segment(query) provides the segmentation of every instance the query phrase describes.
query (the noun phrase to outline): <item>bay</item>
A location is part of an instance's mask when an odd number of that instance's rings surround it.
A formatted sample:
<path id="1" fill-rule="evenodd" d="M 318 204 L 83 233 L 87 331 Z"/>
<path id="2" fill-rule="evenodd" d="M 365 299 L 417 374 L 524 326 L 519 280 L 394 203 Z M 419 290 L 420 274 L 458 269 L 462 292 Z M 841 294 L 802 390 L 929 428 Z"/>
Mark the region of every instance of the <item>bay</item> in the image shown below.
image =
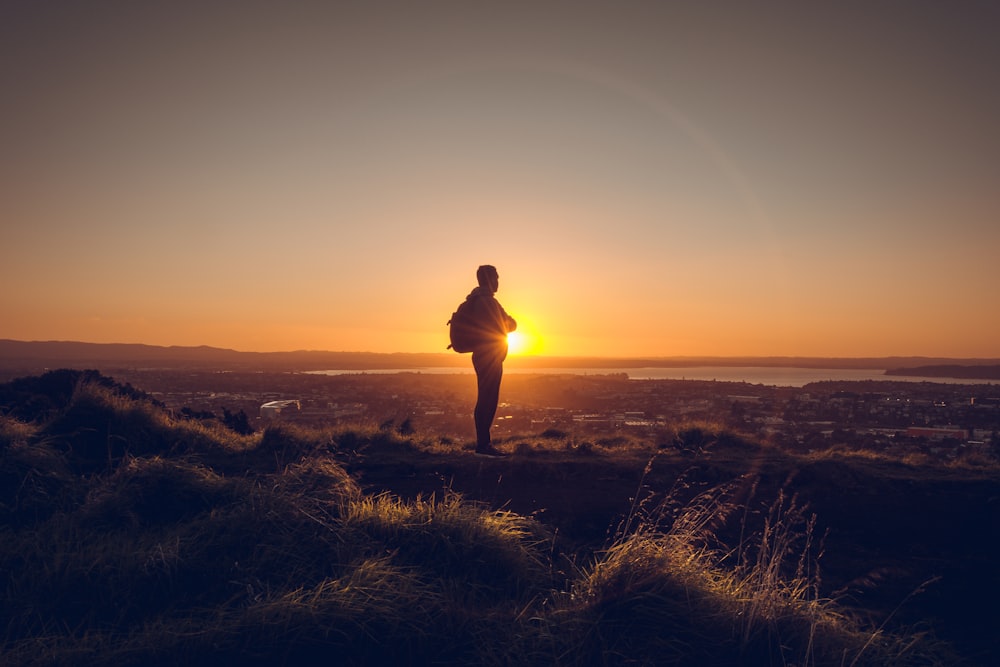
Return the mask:
<path id="1" fill-rule="evenodd" d="M 856 381 L 928 382 L 950 384 L 983 385 L 994 384 L 991 380 L 909 376 L 889 376 L 881 369 L 831 369 L 788 367 L 746 367 L 703 366 L 699 367 L 585 368 L 532 368 L 528 369 L 506 368 L 505 374 L 539 375 L 625 375 L 632 380 L 689 380 L 745 383 L 772 386 L 801 387 L 809 383 L 825 381 Z M 474 371 L 470 366 L 412 368 L 408 369 L 362 369 L 309 371 L 314 374 L 335 375 L 358 374 L 470 374 Z"/>

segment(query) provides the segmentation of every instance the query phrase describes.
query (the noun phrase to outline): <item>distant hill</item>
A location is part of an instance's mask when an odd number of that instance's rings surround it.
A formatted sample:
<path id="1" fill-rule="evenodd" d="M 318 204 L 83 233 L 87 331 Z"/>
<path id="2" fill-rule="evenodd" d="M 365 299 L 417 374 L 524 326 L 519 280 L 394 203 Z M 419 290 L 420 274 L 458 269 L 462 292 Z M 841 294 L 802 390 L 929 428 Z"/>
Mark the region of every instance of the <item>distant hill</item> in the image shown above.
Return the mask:
<path id="1" fill-rule="evenodd" d="M 30 342 L 0 339 L 0 370 L 32 372 L 57 367 L 97 368 L 102 369 L 147 367 L 152 368 L 186 368 L 199 369 L 293 371 L 340 369 L 380 369 L 459 365 L 468 362 L 456 354 L 428 354 L 312 351 L 266 352 L 246 352 L 206 346 L 189 347 L 179 346 L 158 346 L 139 344 L 102 344 L 58 341 Z"/>
<path id="2" fill-rule="evenodd" d="M 414 369 L 433 367 L 469 367 L 469 356 L 450 353 L 387 353 L 303 350 L 282 352 L 249 352 L 206 346 L 159 346 L 140 344 L 104 344 L 64 341 L 23 341 L 0 339 L 0 371 L 7 373 L 36 373 L 52 368 L 94 368 L 103 370 L 144 368 L 290 371 L 335 370 Z M 1000 368 L 1000 359 L 956 359 L 917 357 L 852 358 L 797 357 L 620 357 L 519 356 L 508 359 L 509 367 L 520 369 L 545 368 L 625 368 L 666 367 L 677 368 L 707 366 L 869 369 L 893 369 L 892 374 L 926 374 L 907 371 L 922 368 L 994 368 Z M 953 377 L 999 377 L 995 375 L 962 375 Z"/>

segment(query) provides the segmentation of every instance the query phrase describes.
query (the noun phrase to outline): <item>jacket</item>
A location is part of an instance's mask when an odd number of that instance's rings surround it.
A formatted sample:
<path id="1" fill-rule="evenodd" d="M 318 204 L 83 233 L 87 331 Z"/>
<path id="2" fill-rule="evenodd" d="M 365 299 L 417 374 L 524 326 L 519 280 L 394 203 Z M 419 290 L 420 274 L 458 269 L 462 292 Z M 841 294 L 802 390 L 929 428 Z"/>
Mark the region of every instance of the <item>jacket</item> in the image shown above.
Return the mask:
<path id="1" fill-rule="evenodd" d="M 516 330 L 517 324 L 515 320 L 509 316 L 490 290 L 481 286 L 475 288 L 469 295 L 467 299 L 475 304 L 475 320 L 483 341 L 482 349 L 497 346 L 507 346 L 506 334 Z"/>

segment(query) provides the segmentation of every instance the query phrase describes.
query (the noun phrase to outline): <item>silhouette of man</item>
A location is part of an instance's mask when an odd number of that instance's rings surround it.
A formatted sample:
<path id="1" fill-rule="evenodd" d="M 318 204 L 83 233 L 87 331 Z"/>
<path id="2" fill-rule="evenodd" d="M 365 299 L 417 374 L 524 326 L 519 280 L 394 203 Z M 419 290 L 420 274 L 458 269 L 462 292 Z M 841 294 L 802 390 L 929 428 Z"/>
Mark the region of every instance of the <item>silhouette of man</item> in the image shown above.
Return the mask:
<path id="1" fill-rule="evenodd" d="M 472 362 L 476 373 L 478 392 L 474 415 L 477 438 L 476 456 L 496 458 L 506 456 L 492 445 L 490 431 L 497 409 L 504 362 L 508 352 L 507 333 L 516 330 L 516 322 L 506 312 L 494 296 L 498 288 L 499 281 L 497 269 L 490 265 L 481 265 L 477 271 L 478 286 L 470 294 L 467 299 L 474 302 L 475 321 L 480 332 L 480 342 L 472 350 Z"/>

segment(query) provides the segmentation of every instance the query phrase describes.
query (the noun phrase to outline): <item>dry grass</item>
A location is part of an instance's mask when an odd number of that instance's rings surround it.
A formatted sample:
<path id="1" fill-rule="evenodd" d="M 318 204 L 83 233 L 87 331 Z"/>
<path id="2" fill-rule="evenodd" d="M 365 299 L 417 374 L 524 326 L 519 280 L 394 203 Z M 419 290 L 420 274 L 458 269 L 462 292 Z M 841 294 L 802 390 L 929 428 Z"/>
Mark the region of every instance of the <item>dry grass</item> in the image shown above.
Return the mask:
<path id="1" fill-rule="evenodd" d="M 252 437 L 172 418 L 152 403 L 117 393 L 113 387 L 83 384 L 63 407 L 36 424 L 0 420 L 0 471 L 5 483 L 0 528 L 0 568 L 6 575 L 0 618 L 5 665 L 331 664 L 623 664 L 935 665 L 947 662 L 918 636 L 896 637 L 862 628 L 818 595 L 817 549 L 811 520 L 793 498 L 778 497 L 758 529 L 747 528 L 738 543 L 728 548 L 716 538 L 722 526 L 745 519 L 752 479 L 714 487 L 685 503 L 674 497 L 639 496 L 612 543 L 579 568 L 555 559 L 555 537 L 538 521 L 471 502 L 454 493 L 406 501 L 389 494 L 366 495 L 337 461 L 375 447 L 422 454 L 449 445 L 429 436 L 407 438 L 372 427 L 311 430 L 278 425 Z M 507 447 L 584 456 L 637 452 L 650 443 L 618 438 L 591 442 L 566 433 L 558 437 L 516 438 Z M 671 434 L 669 442 L 701 447 L 717 446 L 729 436 L 713 426 L 693 424 Z M 683 456 L 672 447 L 657 456 Z"/>
<path id="2" fill-rule="evenodd" d="M 748 535 L 733 549 L 718 542 L 715 535 L 722 525 L 742 516 L 746 506 L 733 502 L 736 495 L 745 496 L 747 479 L 707 490 L 690 503 L 680 507 L 666 498 L 651 510 L 636 506 L 642 516 L 622 523 L 629 528 L 576 580 L 570 593 L 560 599 L 559 616 L 573 616 L 591 626 L 584 634 L 589 643 L 578 649 L 564 645 L 564 656 L 574 655 L 568 663 L 585 664 L 587 655 L 648 656 L 658 664 L 892 665 L 947 664 L 937 648 L 919 636 L 898 637 L 864 627 L 841 611 L 833 600 L 819 598 L 818 548 L 813 539 L 814 517 L 808 517 L 792 498 L 779 497 L 772 505 L 759 533 Z"/>

